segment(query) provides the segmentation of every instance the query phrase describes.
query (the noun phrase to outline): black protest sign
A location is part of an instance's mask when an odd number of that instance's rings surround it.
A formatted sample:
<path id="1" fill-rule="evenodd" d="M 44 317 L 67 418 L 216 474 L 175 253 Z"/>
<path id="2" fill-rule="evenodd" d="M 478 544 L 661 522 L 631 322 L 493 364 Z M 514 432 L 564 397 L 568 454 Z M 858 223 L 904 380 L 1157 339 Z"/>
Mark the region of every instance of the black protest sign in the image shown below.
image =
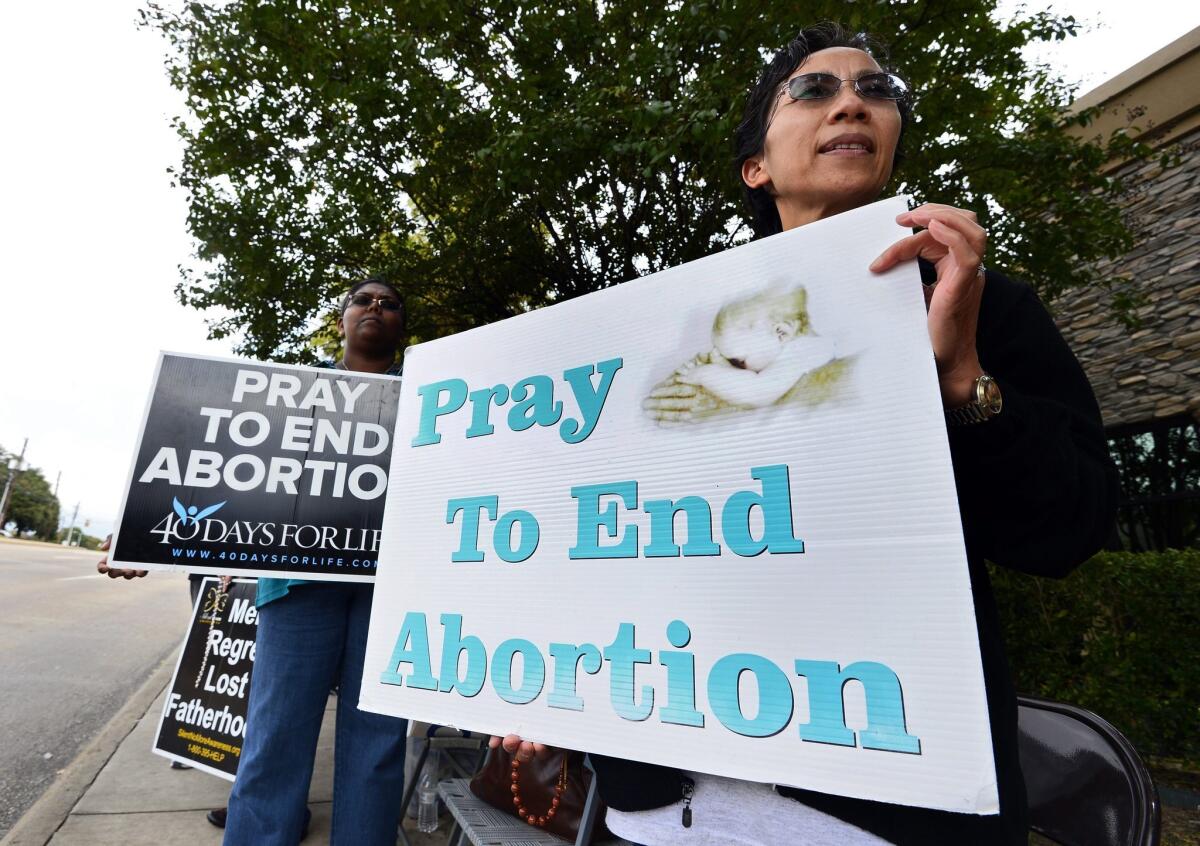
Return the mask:
<path id="1" fill-rule="evenodd" d="M 113 566 L 188 570 L 192 572 L 370 582 L 374 578 L 399 392 L 399 378 L 333 369 L 246 362 L 162 353 L 130 474 L 112 554 Z"/>
<path id="2" fill-rule="evenodd" d="M 154 746 L 154 752 L 231 780 L 235 777 L 240 759 L 245 731 L 250 683 L 253 669 L 258 618 L 255 604 L 256 580 L 235 579 L 226 591 L 222 591 L 219 578 L 205 578 L 197 601 L 162 712 Z"/>

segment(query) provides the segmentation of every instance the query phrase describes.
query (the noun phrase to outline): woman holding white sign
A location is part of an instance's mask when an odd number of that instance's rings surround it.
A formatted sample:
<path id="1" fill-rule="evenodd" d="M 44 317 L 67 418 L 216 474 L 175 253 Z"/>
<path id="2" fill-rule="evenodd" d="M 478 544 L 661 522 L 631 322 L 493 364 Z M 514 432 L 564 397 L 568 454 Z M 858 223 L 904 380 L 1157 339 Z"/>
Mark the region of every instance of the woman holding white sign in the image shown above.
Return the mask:
<path id="1" fill-rule="evenodd" d="M 917 258 L 926 288 L 928 327 L 936 362 L 966 540 L 1000 795 L 999 816 L 976 816 L 859 800 L 785 788 L 777 791 L 645 763 L 593 756 L 611 831 L 639 843 L 920 843 L 1024 844 L 1028 828 L 1024 786 L 1017 756 L 1016 705 L 984 559 L 1036 575 L 1063 577 L 1103 545 L 1113 524 L 1117 486 L 1095 399 L 1082 371 L 1032 290 L 983 267 L 988 238 L 971 211 L 930 203 L 899 215 L 897 224 L 921 230 L 891 246 L 870 267 L 876 273 Z M 876 201 L 893 174 L 910 114 L 911 96 L 905 81 L 876 62 L 870 38 L 825 23 L 805 30 L 769 62 L 747 100 L 744 120 L 737 130 L 737 161 L 759 238 L 791 229 Z M 664 422 L 701 414 L 716 364 L 686 367 L 652 395 L 647 410 Z M 543 748 L 510 734 L 501 743 L 525 761 Z M 722 349 L 724 367 L 754 370 L 750 356 Z"/>

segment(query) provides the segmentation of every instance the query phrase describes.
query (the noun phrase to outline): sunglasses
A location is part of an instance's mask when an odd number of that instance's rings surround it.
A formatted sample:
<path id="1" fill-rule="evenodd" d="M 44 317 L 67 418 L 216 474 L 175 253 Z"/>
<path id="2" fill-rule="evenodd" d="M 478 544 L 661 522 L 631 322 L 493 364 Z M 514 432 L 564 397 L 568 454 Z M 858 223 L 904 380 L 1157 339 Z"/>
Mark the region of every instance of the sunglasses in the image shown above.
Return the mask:
<path id="1" fill-rule="evenodd" d="M 798 75 L 787 82 L 784 91 L 794 100 L 815 100 L 832 98 L 838 94 L 843 83 L 850 82 L 858 94 L 866 98 L 894 101 L 907 97 L 910 92 L 908 85 L 896 74 L 885 72 L 876 72 L 863 75 L 854 79 L 843 80 L 832 74 L 824 73 L 810 73 Z"/>
<path id="2" fill-rule="evenodd" d="M 379 308 L 386 311 L 397 312 L 401 310 L 401 303 L 394 298 L 383 296 L 376 297 L 365 293 L 357 293 L 349 298 L 349 304 L 355 306 L 364 308 L 369 307 L 373 304 L 378 304 Z"/>

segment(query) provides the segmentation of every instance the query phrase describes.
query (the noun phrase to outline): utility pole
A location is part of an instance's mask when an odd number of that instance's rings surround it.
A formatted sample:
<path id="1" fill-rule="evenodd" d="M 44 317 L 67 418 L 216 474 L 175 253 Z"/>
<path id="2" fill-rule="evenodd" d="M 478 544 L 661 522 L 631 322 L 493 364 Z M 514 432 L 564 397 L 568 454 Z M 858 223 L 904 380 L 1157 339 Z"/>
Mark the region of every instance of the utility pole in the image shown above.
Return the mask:
<path id="1" fill-rule="evenodd" d="M 29 438 L 25 438 L 20 455 L 15 464 L 10 464 L 3 493 L 0 497 L 0 528 L 2 530 L 7 521 L 8 508 L 12 486 L 16 475 L 21 469 Z"/>
<path id="2" fill-rule="evenodd" d="M 71 546 L 71 540 L 75 527 L 76 520 L 79 512 L 80 505 L 78 502 L 75 507 L 66 539 L 66 545 Z M 81 534 L 82 536 L 82 529 Z"/>
<path id="3" fill-rule="evenodd" d="M 57 495 L 61 479 L 62 471 L 60 470 L 57 474 L 52 496 L 57 500 Z"/>

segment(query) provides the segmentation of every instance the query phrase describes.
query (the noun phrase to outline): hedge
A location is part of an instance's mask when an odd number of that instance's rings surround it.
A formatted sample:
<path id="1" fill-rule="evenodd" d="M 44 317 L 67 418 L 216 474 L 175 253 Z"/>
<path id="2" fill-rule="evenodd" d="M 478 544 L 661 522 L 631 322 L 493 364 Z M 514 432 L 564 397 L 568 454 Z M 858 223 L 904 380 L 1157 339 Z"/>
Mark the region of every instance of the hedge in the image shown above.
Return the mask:
<path id="1" fill-rule="evenodd" d="M 1143 754 L 1200 762 L 1200 549 L 1142 553 L 1100 553 L 1064 580 L 1040 579 L 993 566 L 991 571 L 1016 690 L 1086 707 L 1116 725 Z"/>

